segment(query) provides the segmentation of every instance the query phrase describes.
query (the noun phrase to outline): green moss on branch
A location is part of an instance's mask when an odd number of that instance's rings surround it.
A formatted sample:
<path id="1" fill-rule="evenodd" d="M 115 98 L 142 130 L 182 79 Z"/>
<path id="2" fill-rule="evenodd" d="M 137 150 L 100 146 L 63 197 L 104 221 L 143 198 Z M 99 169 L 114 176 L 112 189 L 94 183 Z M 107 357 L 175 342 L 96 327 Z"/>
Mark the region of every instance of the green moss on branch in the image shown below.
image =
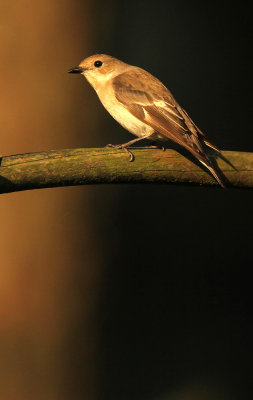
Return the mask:
<path id="1" fill-rule="evenodd" d="M 87 149 L 79 149 L 52 151 L 37 153 L 32 153 L 2 157 L 0 171 L 0 193 L 4 193 L 41 188 L 78 185 L 110 183 L 168 183 L 214 186 L 219 186 L 212 176 L 202 168 L 173 150 L 166 149 L 165 151 L 153 148 L 138 148 L 132 149 L 136 161 L 130 163 L 127 154 L 123 151 L 111 148 Z M 236 171 L 222 160 L 218 160 L 218 165 L 229 182 L 229 186 L 239 188 L 253 188 L 253 153 L 224 151 L 223 155 L 239 170 Z"/>

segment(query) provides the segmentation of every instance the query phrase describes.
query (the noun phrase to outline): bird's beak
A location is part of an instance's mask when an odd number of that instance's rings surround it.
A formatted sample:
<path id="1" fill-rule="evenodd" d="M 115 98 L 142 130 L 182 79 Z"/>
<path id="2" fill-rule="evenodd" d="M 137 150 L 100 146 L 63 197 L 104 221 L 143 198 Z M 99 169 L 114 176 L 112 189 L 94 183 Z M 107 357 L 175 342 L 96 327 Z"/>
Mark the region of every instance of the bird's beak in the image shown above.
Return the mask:
<path id="1" fill-rule="evenodd" d="M 71 69 L 67 72 L 70 73 L 77 73 L 79 74 L 85 71 L 87 69 L 85 68 L 80 67 L 76 67 Z"/>

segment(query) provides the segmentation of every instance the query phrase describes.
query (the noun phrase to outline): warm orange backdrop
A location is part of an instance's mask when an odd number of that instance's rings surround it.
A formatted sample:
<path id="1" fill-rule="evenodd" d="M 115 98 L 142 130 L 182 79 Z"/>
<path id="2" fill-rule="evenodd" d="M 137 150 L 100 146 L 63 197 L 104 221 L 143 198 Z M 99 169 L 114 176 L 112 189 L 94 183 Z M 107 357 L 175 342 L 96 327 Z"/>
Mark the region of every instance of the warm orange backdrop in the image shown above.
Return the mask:
<path id="1" fill-rule="evenodd" d="M 96 354 L 96 337 L 95 322 L 96 292 L 99 286 L 98 274 L 102 252 L 91 218 L 92 191 L 87 188 L 63 188 L 2 195 L 0 201 L 1 238 L 0 243 L 0 398 L 4 400 L 64 399 L 95 398 L 96 386 L 94 382 Z M 1 36 L 0 45 L 1 60 L 0 65 L 0 152 L 5 155 L 25 152 L 92 145 L 96 143 L 100 121 L 96 111 L 97 101 L 84 86 L 86 82 L 67 74 L 68 70 L 94 51 L 96 39 L 95 29 L 96 17 L 92 2 L 88 0 L 80 7 L 78 2 L 45 0 L 33 1 L 13 1 L 1 0 L 0 27 Z M 83 347 L 74 348 L 81 329 Z M 84 362 L 79 366 L 76 360 L 80 354 Z"/>

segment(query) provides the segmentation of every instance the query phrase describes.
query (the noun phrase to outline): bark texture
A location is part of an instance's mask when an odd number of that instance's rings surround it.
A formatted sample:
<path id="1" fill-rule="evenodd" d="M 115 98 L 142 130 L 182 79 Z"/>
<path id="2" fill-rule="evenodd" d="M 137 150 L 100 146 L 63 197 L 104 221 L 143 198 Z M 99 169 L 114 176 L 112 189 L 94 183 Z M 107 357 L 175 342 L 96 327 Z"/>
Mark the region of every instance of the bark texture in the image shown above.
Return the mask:
<path id="1" fill-rule="evenodd" d="M 124 150 L 109 148 L 81 148 L 69 150 L 70 149 L 24 154 L 2 157 L 0 169 L 0 193 L 4 193 L 34 189 L 54 187 L 92 184 L 131 183 L 165 183 L 213 186 L 219 186 L 214 178 L 203 168 L 174 150 L 164 150 L 153 148 L 139 148 L 131 149 L 135 157 L 135 162 L 129 162 L 129 157 Z M 232 163 L 236 170 L 221 159 L 217 160 L 218 166 L 224 175 L 228 187 L 241 188 L 253 188 L 253 153 L 224 151 L 223 156 Z"/>

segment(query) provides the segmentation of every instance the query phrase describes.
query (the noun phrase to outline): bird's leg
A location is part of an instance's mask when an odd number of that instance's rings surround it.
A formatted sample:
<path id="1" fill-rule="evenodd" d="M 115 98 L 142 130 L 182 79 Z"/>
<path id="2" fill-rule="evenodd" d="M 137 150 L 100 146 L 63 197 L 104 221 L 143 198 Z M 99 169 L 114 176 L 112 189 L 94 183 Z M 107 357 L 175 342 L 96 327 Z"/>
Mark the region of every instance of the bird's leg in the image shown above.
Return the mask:
<path id="1" fill-rule="evenodd" d="M 157 148 L 163 150 L 161 151 L 165 151 L 165 147 L 157 141 L 153 141 L 151 144 L 151 145 L 156 147 Z"/>
<path id="2" fill-rule="evenodd" d="M 147 134 L 143 136 L 132 140 L 126 143 L 117 145 L 109 144 L 105 147 L 110 147 L 118 149 L 123 149 L 128 153 L 130 157 L 129 161 L 131 162 L 134 161 L 134 156 L 132 152 L 128 149 L 128 147 L 137 142 L 141 140 L 149 138 L 152 134 Z"/>

